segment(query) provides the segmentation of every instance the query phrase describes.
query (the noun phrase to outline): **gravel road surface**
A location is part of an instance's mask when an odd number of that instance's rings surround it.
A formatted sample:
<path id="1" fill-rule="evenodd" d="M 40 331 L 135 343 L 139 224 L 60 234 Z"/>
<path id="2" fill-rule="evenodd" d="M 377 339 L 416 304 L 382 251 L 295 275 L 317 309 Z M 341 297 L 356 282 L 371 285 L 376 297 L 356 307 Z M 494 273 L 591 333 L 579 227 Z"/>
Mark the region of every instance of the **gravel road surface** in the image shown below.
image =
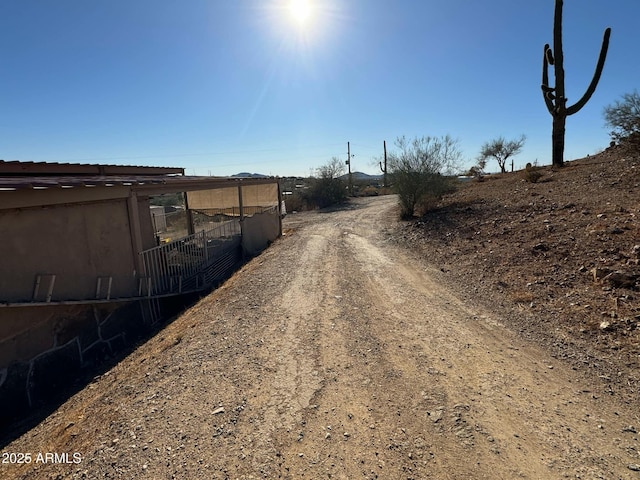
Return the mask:
<path id="1" fill-rule="evenodd" d="M 38 426 L 2 449 L 4 453 L 31 453 L 31 464 L 0 464 L 1 478 L 282 479 L 561 479 L 640 479 L 639 409 L 606 393 L 596 377 L 551 357 L 545 349 L 509 331 L 508 322 L 438 281 L 439 270 L 389 240 L 387 233 L 396 223 L 396 198 L 391 196 L 358 200 L 340 211 L 292 214 L 285 219 L 285 236 L 166 328 L 72 398 Z M 68 454 L 68 463 L 35 461 L 38 453 Z"/>

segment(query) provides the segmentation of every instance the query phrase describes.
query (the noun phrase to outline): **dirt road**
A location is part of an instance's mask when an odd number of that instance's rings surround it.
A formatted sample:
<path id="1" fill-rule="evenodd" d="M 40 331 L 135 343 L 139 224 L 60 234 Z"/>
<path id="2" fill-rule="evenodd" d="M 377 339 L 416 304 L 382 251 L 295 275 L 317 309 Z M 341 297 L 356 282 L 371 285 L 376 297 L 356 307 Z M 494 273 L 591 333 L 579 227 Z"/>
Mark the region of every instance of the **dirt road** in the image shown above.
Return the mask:
<path id="1" fill-rule="evenodd" d="M 394 197 L 360 200 L 351 207 L 337 212 L 290 215 L 286 220 L 287 234 L 218 289 L 65 404 L 42 424 L 4 448 L 3 452 L 30 452 L 35 460 L 27 466 L 0 464 L 0 478 L 46 478 L 359 479 L 575 478 L 640 479 L 639 405 L 624 404 L 604 391 L 603 385 L 592 372 L 580 372 L 549 356 L 545 350 L 510 333 L 507 321 L 465 300 L 438 282 L 438 271 L 387 241 L 385 230 L 394 224 Z M 37 452 L 80 454 L 79 464 L 35 463 Z"/>

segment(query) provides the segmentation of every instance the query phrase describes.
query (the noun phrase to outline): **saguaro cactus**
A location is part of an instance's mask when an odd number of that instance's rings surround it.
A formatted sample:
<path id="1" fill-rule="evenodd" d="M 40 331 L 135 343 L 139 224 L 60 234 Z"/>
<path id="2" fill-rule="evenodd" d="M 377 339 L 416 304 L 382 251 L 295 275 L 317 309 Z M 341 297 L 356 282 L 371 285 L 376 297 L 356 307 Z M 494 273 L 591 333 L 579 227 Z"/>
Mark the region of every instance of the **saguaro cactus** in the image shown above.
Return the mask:
<path id="1" fill-rule="evenodd" d="M 382 162 L 379 162 L 380 168 L 383 174 L 383 187 L 387 187 L 388 186 L 387 179 L 387 158 L 386 141 L 383 142 L 384 154 L 384 166 Z"/>
<path id="2" fill-rule="evenodd" d="M 564 150 L 566 117 L 575 114 L 586 104 L 593 94 L 599 81 L 605 61 L 609 43 L 611 28 L 606 28 L 595 72 L 590 84 L 581 99 L 567 108 L 567 100 L 565 93 L 562 41 L 562 16 L 563 0 L 555 0 L 553 43 L 553 51 L 548 43 L 544 46 L 542 80 L 541 86 L 544 100 L 553 120 L 552 137 L 552 162 L 554 166 L 563 166 L 564 162 L 563 157 Z M 555 82 L 555 87 L 549 87 L 548 72 L 549 65 L 554 66 Z"/>

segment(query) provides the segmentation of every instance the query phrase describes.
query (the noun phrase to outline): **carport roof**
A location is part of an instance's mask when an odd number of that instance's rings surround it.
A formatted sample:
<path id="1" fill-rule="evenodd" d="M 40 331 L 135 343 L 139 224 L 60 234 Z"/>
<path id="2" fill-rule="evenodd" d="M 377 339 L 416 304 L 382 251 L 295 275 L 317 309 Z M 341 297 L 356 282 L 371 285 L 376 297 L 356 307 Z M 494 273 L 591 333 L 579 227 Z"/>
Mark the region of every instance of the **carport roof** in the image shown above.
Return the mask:
<path id="1" fill-rule="evenodd" d="M 0 160 L 0 193 L 16 191 L 74 189 L 91 189 L 109 187 L 124 187 L 145 195 L 151 195 L 228 187 L 241 184 L 248 185 L 278 182 L 274 177 L 262 178 L 185 176 L 183 168 L 84 164 L 7 161 Z M 118 198 L 122 195 L 122 189 L 119 189 Z"/>
<path id="2" fill-rule="evenodd" d="M 121 175 L 184 175 L 184 169 L 175 167 L 134 166 L 122 165 L 98 164 L 70 163 L 44 162 L 20 161 L 10 161 L 0 160 L 0 177 L 9 176 L 44 176 L 57 175 L 61 176 L 72 175 L 98 175 L 102 176 Z"/>

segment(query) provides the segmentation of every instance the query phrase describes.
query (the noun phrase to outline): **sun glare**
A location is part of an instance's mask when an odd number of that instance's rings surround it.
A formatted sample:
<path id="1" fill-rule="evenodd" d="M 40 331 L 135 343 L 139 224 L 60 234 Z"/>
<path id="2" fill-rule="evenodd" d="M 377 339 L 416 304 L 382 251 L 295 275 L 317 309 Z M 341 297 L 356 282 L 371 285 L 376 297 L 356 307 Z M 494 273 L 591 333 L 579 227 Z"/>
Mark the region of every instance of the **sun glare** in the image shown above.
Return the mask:
<path id="1" fill-rule="evenodd" d="M 262 1 L 265 14 L 265 23 L 280 41 L 280 45 L 284 50 L 308 53 L 312 51 L 318 51 L 324 48 L 331 48 L 332 43 L 341 31 L 340 22 L 343 18 L 340 6 L 341 0 L 272 0 L 268 2 Z M 333 36 L 327 36 L 330 30 Z"/>
<path id="2" fill-rule="evenodd" d="M 302 25 L 308 22 L 312 12 L 312 6 L 310 0 L 289 0 L 289 12 L 293 20 Z"/>

